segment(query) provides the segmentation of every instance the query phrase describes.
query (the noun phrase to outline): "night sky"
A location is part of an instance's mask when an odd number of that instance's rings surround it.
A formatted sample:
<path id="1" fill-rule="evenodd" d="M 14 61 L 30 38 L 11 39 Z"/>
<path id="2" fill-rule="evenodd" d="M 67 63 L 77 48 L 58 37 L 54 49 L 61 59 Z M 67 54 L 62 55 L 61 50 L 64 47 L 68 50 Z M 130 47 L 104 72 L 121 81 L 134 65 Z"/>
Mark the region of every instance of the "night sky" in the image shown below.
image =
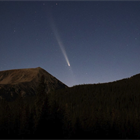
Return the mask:
<path id="1" fill-rule="evenodd" d="M 89 84 L 109 82 L 129 77 L 136 74 L 140 73 L 140 1 L 89 1 L 90 2 L 82 1 L 55 1 L 29 1 L 31 2 L 25 1 L 23 2 L 19 1 L 11 2 L 1 1 L 0 4 L 0 71 L 12 69 L 31 68 L 41 67 L 58 79 L 70 87 L 74 85 L 85 84 Z"/>

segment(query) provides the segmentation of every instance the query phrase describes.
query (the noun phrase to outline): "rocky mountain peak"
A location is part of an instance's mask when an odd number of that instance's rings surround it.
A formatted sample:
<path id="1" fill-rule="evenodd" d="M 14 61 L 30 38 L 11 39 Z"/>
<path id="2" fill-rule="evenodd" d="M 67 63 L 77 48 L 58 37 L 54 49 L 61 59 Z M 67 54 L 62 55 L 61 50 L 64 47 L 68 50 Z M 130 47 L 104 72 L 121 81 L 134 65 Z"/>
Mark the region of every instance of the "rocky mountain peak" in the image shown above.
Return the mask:
<path id="1" fill-rule="evenodd" d="M 0 71 L 0 97 L 3 98 L 10 99 L 14 98 L 19 95 L 19 96 L 32 95 L 38 94 L 37 91 L 39 85 L 44 84 L 44 89 L 45 93 L 49 93 L 50 91 L 62 88 L 64 88 L 68 87 L 56 78 L 40 67 L 38 67 L 36 68 L 18 69 L 10 70 Z"/>

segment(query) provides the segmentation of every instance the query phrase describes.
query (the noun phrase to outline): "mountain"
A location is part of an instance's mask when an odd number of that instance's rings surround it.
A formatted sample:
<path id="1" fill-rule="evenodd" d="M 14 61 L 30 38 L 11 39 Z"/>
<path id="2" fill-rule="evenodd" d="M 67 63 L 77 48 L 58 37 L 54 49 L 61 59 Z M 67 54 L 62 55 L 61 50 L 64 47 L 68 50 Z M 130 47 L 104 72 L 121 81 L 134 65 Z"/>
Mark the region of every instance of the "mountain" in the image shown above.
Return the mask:
<path id="1" fill-rule="evenodd" d="M 41 84 L 42 84 L 46 85 L 43 87 L 45 88 L 44 90 L 46 94 L 53 90 L 55 90 L 61 88 L 66 88 L 67 86 L 53 76 L 43 69 L 39 67 L 37 68 L 22 69 L 18 69 L 10 70 L 0 71 L 0 98 L 3 98 L 7 100 L 13 100 L 18 96 L 25 97 L 23 96 L 29 95 L 33 95 L 37 94 L 38 90 L 38 86 Z"/>
<path id="2" fill-rule="evenodd" d="M 76 138 L 85 139 L 90 138 L 95 139 L 93 138 L 104 139 L 112 139 L 119 138 L 123 139 L 130 138 L 128 139 L 135 138 L 140 138 L 140 99 L 140 74 L 136 74 L 136 75 L 123 79 L 107 83 L 93 84 L 77 85 L 70 88 L 57 91 L 51 94 L 52 98 L 54 99 L 54 103 L 58 106 L 58 110 L 62 110 L 56 113 L 57 115 L 60 114 L 63 126 L 63 130 L 65 138 Z"/>
<path id="3" fill-rule="evenodd" d="M 68 87 L 44 70 L 38 67 L 39 68 L 27 69 L 0 71 L 0 95 L 2 99 L 0 101 L 0 126 L 1 138 L 19 139 L 24 138 L 49 139 L 76 138 L 85 139 L 89 138 L 92 139 L 96 138 L 101 139 L 110 139 L 119 138 L 123 139 L 130 138 L 140 138 L 140 108 L 140 74 L 135 75 L 128 78 L 123 79 L 107 83 L 92 84 L 76 85 L 72 87 Z"/>

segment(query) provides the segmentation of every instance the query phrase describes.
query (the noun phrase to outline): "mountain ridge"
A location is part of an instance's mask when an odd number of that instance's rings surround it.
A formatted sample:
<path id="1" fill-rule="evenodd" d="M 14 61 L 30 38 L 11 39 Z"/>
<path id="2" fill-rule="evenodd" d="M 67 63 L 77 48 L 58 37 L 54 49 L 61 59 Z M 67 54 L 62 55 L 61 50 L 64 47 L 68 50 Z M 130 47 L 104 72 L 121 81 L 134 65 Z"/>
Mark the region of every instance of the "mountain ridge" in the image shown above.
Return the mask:
<path id="1" fill-rule="evenodd" d="M 43 75 L 43 71 L 44 72 L 48 74 L 57 79 L 57 78 L 52 75 L 42 68 L 41 67 L 38 67 L 34 68 L 29 68 L 13 69 L 0 71 L 0 85 L 3 84 L 17 84 L 18 82 L 17 80 L 14 80 L 19 78 L 18 73 L 21 76 L 19 80 L 22 80 L 20 81 L 19 82 L 29 82 L 34 79 L 37 74 L 39 75 L 37 76 L 41 75 L 38 73 L 42 73 Z M 90 83 L 93 84 L 104 84 L 108 83 L 117 82 L 124 80 L 128 80 L 129 78 L 129 80 L 136 79 L 140 78 L 140 73 L 133 75 L 132 76 L 120 79 L 108 82 L 98 83 Z M 15 74 L 11 75 L 14 76 L 15 79 L 12 80 L 11 77 L 8 76 L 8 72 L 9 73 L 16 73 L 16 76 Z M 3 74 L 6 75 L 7 75 L 6 78 L 6 80 L 3 75 Z M 79 84 L 82 85 L 86 85 L 84 84 Z M 28 78 L 27 80 L 27 76 L 29 76 Z M 22 76 L 21 74 L 22 71 Z M 26 71 L 26 76 L 25 74 Z M 61 80 L 60 82 L 62 83 Z M 64 82 L 63 84 L 65 84 Z M 74 86 L 76 86 L 75 84 Z"/>
<path id="2" fill-rule="evenodd" d="M 45 93 L 49 93 L 52 89 L 53 90 L 61 88 L 66 88 L 67 86 L 56 78 L 49 73 L 43 69 L 39 67 L 35 68 L 19 69 L 17 69 L 10 70 L 0 71 L 0 94 L 1 98 L 6 97 L 7 95 L 7 99 L 10 99 L 14 94 L 15 96 L 18 95 L 22 96 L 29 95 L 33 95 L 37 94 L 38 87 L 40 83 L 41 83 L 45 85 L 44 90 Z"/>

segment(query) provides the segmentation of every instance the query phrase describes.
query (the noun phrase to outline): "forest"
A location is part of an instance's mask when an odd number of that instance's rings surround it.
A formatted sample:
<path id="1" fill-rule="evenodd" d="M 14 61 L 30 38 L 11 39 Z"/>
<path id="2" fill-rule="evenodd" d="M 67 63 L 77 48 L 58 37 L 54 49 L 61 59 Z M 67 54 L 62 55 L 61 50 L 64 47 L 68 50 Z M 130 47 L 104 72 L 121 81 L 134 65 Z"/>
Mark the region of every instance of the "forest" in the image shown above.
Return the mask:
<path id="1" fill-rule="evenodd" d="M 140 138 L 140 101 L 140 81 L 139 75 L 129 78 L 125 79 L 108 83 L 77 85 L 72 87 L 68 87 L 64 89 L 54 90 L 47 94 L 44 91 L 45 84 L 41 80 L 38 89 L 38 94 L 34 95 L 30 95 L 23 97 L 17 97 L 15 100 L 9 101 L 2 99 L 0 101 L 0 124 L 1 138 L 66 138 L 64 139 L 71 138 Z"/>

